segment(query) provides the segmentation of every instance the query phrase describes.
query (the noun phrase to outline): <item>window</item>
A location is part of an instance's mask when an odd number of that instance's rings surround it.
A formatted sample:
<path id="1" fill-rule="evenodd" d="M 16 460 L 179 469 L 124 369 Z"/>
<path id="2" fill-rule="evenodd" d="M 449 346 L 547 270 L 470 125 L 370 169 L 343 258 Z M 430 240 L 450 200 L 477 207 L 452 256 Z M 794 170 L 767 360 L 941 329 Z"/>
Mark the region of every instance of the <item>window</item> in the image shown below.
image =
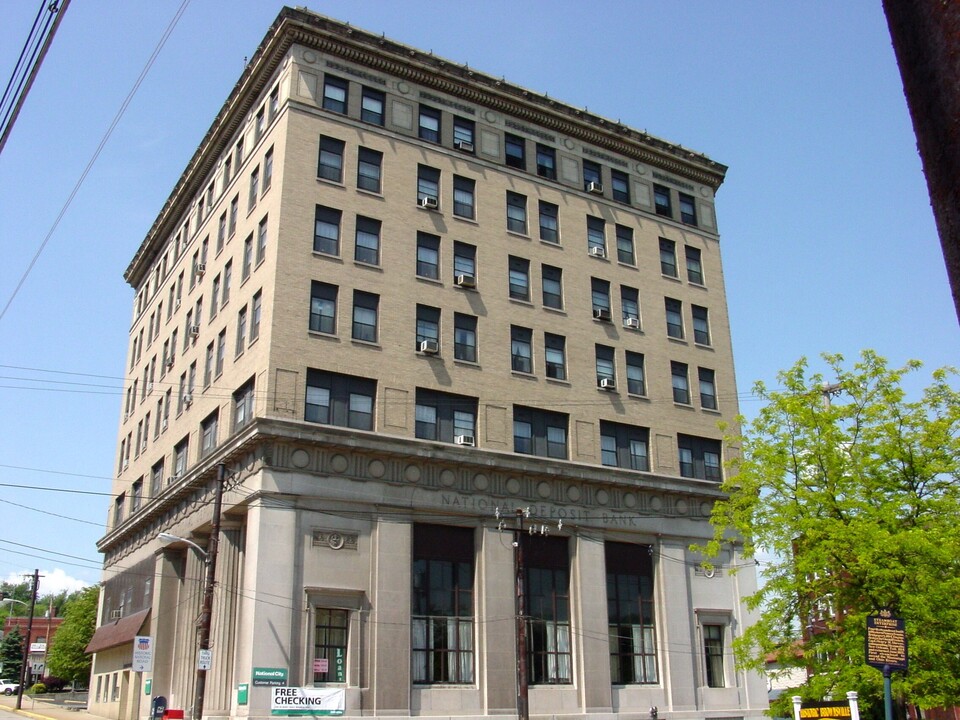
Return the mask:
<path id="1" fill-rule="evenodd" d="M 467 152 L 473 152 L 475 145 L 475 123 L 470 120 L 456 116 L 453 117 L 453 140 L 454 148 Z"/>
<path id="2" fill-rule="evenodd" d="M 329 110 L 343 114 L 346 114 L 348 105 L 348 85 L 347 81 L 341 79 L 327 74 L 324 79 L 323 96 L 323 108 Z"/>
<path id="3" fill-rule="evenodd" d="M 213 279 L 212 283 L 211 304 L 209 317 L 210 321 L 216 317 L 220 301 L 221 277 L 219 274 Z"/>
<path id="4" fill-rule="evenodd" d="M 536 148 L 536 156 L 537 174 L 548 179 L 556 180 L 556 152 L 554 148 L 537 143 Z"/>
<path id="5" fill-rule="evenodd" d="M 540 239 L 547 242 L 555 243 L 559 243 L 558 205 L 541 200 L 539 203 L 539 215 Z"/>
<path id="6" fill-rule="evenodd" d="M 259 182 L 260 174 L 259 165 L 251 171 L 248 200 L 248 213 L 256 206 L 259 192 Z"/>
<path id="7" fill-rule="evenodd" d="M 212 341 L 207 347 L 205 351 L 204 376 L 204 387 L 206 388 L 210 386 L 213 378 L 214 352 L 214 344 Z"/>
<path id="8" fill-rule="evenodd" d="M 544 307 L 548 307 L 556 309 L 562 309 L 563 305 L 562 280 L 562 270 L 563 269 L 545 264 L 541 266 L 542 276 L 542 300 Z"/>
<path id="9" fill-rule="evenodd" d="M 246 346 L 246 338 L 248 315 L 248 308 L 245 304 L 238 312 L 237 331 L 235 352 L 236 356 L 242 354 Z"/>
<path id="10" fill-rule="evenodd" d="M 618 261 L 626 264 L 635 265 L 635 256 L 633 232 L 632 228 L 617 224 L 615 227 L 616 235 Z"/>
<path id="11" fill-rule="evenodd" d="M 522 258 L 510 256 L 508 261 L 509 271 L 509 296 L 511 299 L 529 301 L 530 297 L 529 266 L 529 260 Z"/>
<path id="12" fill-rule="evenodd" d="M 468 528 L 415 524 L 413 530 L 412 604 L 411 623 L 412 681 L 417 684 L 472 683 L 474 679 L 474 617 L 473 604 L 474 556 L 474 531 Z"/>
<path id="13" fill-rule="evenodd" d="M 419 304 L 417 305 L 416 328 L 416 350 L 420 351 L 421 343 L 428 342 L 434 342 L 439 349 L 440 331 L 440 309 Z"/>
<path id="14" fill-rule="evenodd" d="M 507 166 L 517 168 L 522 170 L 526 170 L 525 155 L 525 142 L 523 138 L 507 133 L 506 132 L 504 137 L 505 147 L 505 163 Z"/>
<path id="15" fill-rule="evenodd" d="M 184 371 L 179 378 L 178 390 L 177 413 L 178 417 L 184 410 L 184 405 L 187 393 L 186 388 L 186 374 Z"/>
<path id="16" fill-rule="evenodd" d="M 614 349 L 611 347 L 597 344 L 595 348 L 596 381 L 598 386 L 602 387 L 606 384 L 615 386 L 615 380 L 616 376 L 614 358 Z"/>
<path id="17" fill-rule="evenodd" d="M 584 189 L 588 191 L 602 193 L 602 181 L 601 166 L 594 162 L 587 160 L 583 160 L 583 179 Z"/>
<path id="18" fill-rule="evenodd" d="M 418 165 L 418 193 L 417 198 L 419 204 L 424 205 L 426 199 L 428 203 L 432 200 L 434 207 L 437 207 L 439 203 L 439 192 L 440 172 L 438 169 L 423 165 Z"/>
<path id="19" fill-rule="evenodd" d="M 417 438 L 452 443 L 457 442 L 463 444 L 475 442 L 476 430 L 476 421 L 478 402 L 476 398 L 458 395 L 420 388 L 416 388 L 415 433 Z"/>
<path id="20" fill-rule="evenodd" d="M 670 190 L 663 186 L 654 184 L 653 188 L 654 190 L 655 209 L 657 215 L 664 216 L 669 218 L 673 218 Z"/>
<path id="21" fill-rule="evenodd" d="M 272 181 L 274 154 L 273 146 L 266 153 L 264 157 L 263 170 L 262 193 L 265 194 L 269 189 L 271 187 Z"/>
<path id="22" fill-rule="evenodd" d="M 671 277 L 678 277 L 676 250 L 676 245 L 674 241 L 663 238 L 659 239 L 661 273 L 666 276 Z"/>
<path id="23" fill-rule="evenodd" d="M 224 160 L 223 167 L 223 175 L 221 192 L 225 193 L 232 177 L 232 157 L 228 155 Z"/>
<path id="24" fill-rule="evenodd" d="M 651 546 L 605 542 L 605 554 L 611 681 L 613 685 L 638 684 L 653 684 L 658 682 L 655 618 L 654 584 Z"/>
<path id="25" fill-rule="evenodd" d="M 459 276 L 467 276 L 476 279 L 476 247 L 470 244 L 454 241 L 453 270 L 455 282 Z"/>
<path id="26" fill-rule="evenodd" d="M 228 230 L 228 237 L 232 238 L 236 230 L 238 218 L 238 212 L 239 194 L 233 198 L 230 204 Z"/>
<path id="27" fill-rule="evenodd" d="M 538 456 L 563 459 L 567 459 L 567 438 L 568 418 L 567 414 L 515 405 L 513 409 L 514 427 L 514 452 Z"/>
<path id="28" fill-rule="evenodd" d="M 258 265 L 265 260 L 265 252 L 268 240 L 267 231 L 268 219 L 266 215 L 258 224 L 257 237 L 256 262 Z"/>
<path id="29" fill-rule="evenodd" d="M 202 458 L 207 456 L 215 449 L 217 442 L 218 416 L 218 411 L 216 410 L 201 422 L 201 442 L 200 457 Z"/>
<path id="30" fill-rule="evenodd" d="M 689 386 L 688 377 L 688 368 L 686 364 L 678 362 L 672 361 L 671 366 L 673 397 L 674 402 L 684 404 L 690 404 Z"/>
<path id="31" fill-rule="evenodd" d="M 355 290 L 354 295 L 352 335 L 353 339 L 374 343 L 377 342 L 378 334 L 377 330 L 378 316 L 379 295 Z"/>
<path id="32" fill-rule="evenodd" d="M 517 326 L 511 326 L 511 367 L 514 372 L 532 373 L 532 332 L 530 329 Z"/>
<path id="33" fill-rule="evenodd" d="M 626 351 L 626 365 L 627 385 L 628 393 L 639 395 L 646 395 L 644 367 L 644 355 L 630 351 Z"/>
<path id="34" fill-rule="evenodd" d="M 227 213 L 225 212 L 219 217 L 216 244 L 216 252 L 218 253 L 222 251 L 226 237 Z"/>
<path id="35" fill-rule="evenodd" d="M 163 482 L 164 466 L 164 462 L 162 459 L 152 467 L 151 472 L 150 497 L 156 497 L 161 493 Z"/>
<path id="36" fill-rule="evenodd" d="M 569 585 L 569 566 L 568 543 L 566 538 L 525 535 L 521 537 L 525 562 L 523 588 L 527 617 L 527 665 L 530 684 L 572 684 L 572 660 Z"/>
<path id="37" fill-rule="evenodd" d="M 679 463 L 681 476 L 703 479 L 718 482 L 722 481 L 721 464 L 721 442 L 717 440 L 686 435 L 678 434 Z"/>
<path id="38" fill-rule="evenodd" d="M 384 93 L 370 88 L 365 87 L 362 89 L 361 106 L 361 121 L 381 126 L 384 126 L 384 117 L 385 97 Z"/>
<path id="39" fill-rule="evenodd" d="M 477 363 L 477 317 L 470 315 L 455 313 L 454 320 L 454 359 Z"/>
<path id="40" fill-rule="evenodd" d="M 315 225 L 314 252 L 335 255 L 339 255 L 339 247 L 341 212 L 340 210 L 317 205 L 315 215 Z"/>
<path id="41" fill-rule="evenodd" d="M 698 374 L 700 393 L 701 408 L 717 410 L 717 401 L 715 383 L 715 375 L 714 370 L 701 367 L 698 370 Z"/>
<path id="42" fill-rule="evenodd" d="M 507 230 L 526 235 L 527 231 L 526 202 L 526 196 L 507 190 L 506 197 Z"/>
<path id="43" fill-rule="evenodd" d="M 559 380 L 567 380 L 565 358 L 565 337 L 549 333 L 544 333 L 545 370 L 547 378 Z"/>
<path id="44" fill-rule="evenodd" d="M 254 410 L 254 379 L 252 378 L 233 393 L 234 420 L 233 427 L 234 432 L 238 431 L 247 425 L 253 420 Z"/>
<path id="45" fill-rule="evenodd" d="M 216 357 L 215 372 L 215 376 L 218 377 L 222 374 L 224 367 L 226 335 L 226 328 L 219 333 L 217 340 Z"/>
<path id="46" fill-rule="evenodd" d="M 268 101 L 269 114 L 268 118 L 271 123 L 278 113 L 279 105 L 279 88 L 275 87 L 270 94 Z"/>
<path id="47" fill-rule="evenodd" d="M 723 657 L 724 653 L 723 640 L 724 629 L 722 625 L 702 625 L 707 687 L 720 688 L 724 687 L 724 680 Z"/>
<path id="48" fill-rule="evenodd" d="M 453 213 L 457 216 L 472 219 L 475 217 L 475 180 L 454 175 Z"/>
<path id="49" fill-rule="evenodd" d="M 683 223 L 695 226 L 697 225 L 697 218 L 695 200 L 693 196 L 682 193 L 678 193 L 681 220 Z"/>
<path id="50" fill-rule="evenodd" d="M 262 291 L 259 291 L 254 294 L 252 301 L 252 308 L 250 326 L 250 342 L 251 344 L 258 339 L 260 332 L 262 309 Z"/>
<path id="51" fill-rule="evenodd" d="M 124 519 L 124 508 L 126 501 L 125 493 L 121 493 L 115 500 L 114 511 L 114 525 L 119 525 Z"/>
<path id="52" fill-rule="evenodd" d="M 311 300 L 309 326 L 310 331 L 332 334 L 336 333 L 336 309 L 338 288 L 336 286 L 312 280 L 311 287 Z"/>
<path id="53" fill-rule="evenodd" d="M 373 430 L 373 404 L 376 393 L 376 381 L 354 376 L 311 369 L 308 369 L 307 378 L 305 420 L 313 422 L 364 430 Z"/>
<path id="54" fill-rule="evenodd" d="M 605 238 L 605 221 L 600 218 L 589 216 L 587 218 L 587 229 L 588 249 L 603 257 L 606 255 Z M 598 250 L 593 249 L 598 248 Z"/>
<path id="55" fill-rule="evenodd" d="M 376 219 L 361 216 L 357 216 L 356 223 L 355 248 L 355 260 L 372 265 L 379 265 L 380 236 L 381 226 L 381 221 Z"/>
<path id="56" fill-rule="evenodd" d="M 182 478 L 186 472 L 189 444 L 189 435 L 175 445 L 174 450 L 174 468 L 173 466 L 174 475 L 171 480 Z"/>
<path id="57" fill-rule="evenodd" d="M 615 170 L 611 170 L 611 182 L 613 199 L 623 203 L 629 204 L 631 200 L 630 195 L 629 178 L 627 174 L 621 171 Z"/>
<path id="58" fill-rule="evenodd" d="M 685 248 L 685 253 L 688 281 L 694 284 L 703 285 L 703 274 L 700 249 L 686 245 Z"/>
<path id="59" fill-rule="evenodd" d="M 611 320 L 610 292 L 610 282 L 597 278 L 591 278 L 591 287 L 592 307 L 595 318 L 603 320 Z"/>
<path id="60" fill-rule="evenodd" d="M 440 240 L 439 236 L 429 234 L 422 232 L 417 232 L 417 262 L 416 273 L 418 277 L 426 278 L 435 280 L 439 279 L 439 252 Z"/>
<path id="61" fill-rule="evenodd" d="M 253 234 L 250 234 L 244 241 L 242 257 L 241 280 L 244 281 L 248 278 L 252 270 L 253 258 Z"/>
<path id="62" fill-rule="evenodd" d="M 340 608 L 316 607 L 315 611 L 314 626 L 314 664 L 313 683 L 333 682 L 338 683 L 345 683 L 345 662 L 347 651 L 349 628 L 349 610 Z M 318 665 L 326 667 L 325 671 L 316 671 Z"/>
<path id="63" fill-rule="evenodd" d="M 622 319 L 624 327 L 640 330 L 639 295 L 638 289 L 623 285 L 621 287 L 621 301 Z"/>
<path id="64" fill-rule="evenodd" d="M 419 109 L 419 127 L 418 136 L 422 139 L 439 144 L 441 140 L 441 111 L 427 106 L 421 105 Z"/>
<path id="65" fill-rule="evenodd" d="M 266 121 L 265 108 L 262 106 L 256 114 L 254 126 L 254 142 L 257 143 L 262 136 L 265 128 Z"/>
<path id="66" fill-rule="evenodd" d="M 649 430 L 645 428 L 600 420 L 601 454 L 602 464 L 606 466 L 642 471 L 649 471 L 648 452 Z"/>
<path id="67" fill-rule="evenodd" d="M 343 181 L 343 163 L 345 143 L 341 140 L 329 137 L 321 136 L 319 143 L 318 176 L 319 178 L 339 183 Z"/>
<path id="68" fill-rule="evenodd" d="M 381 176 L 382 160 L 383 154 L 380 152 L 361 147 L 358 149 L 358 165 L 357 188 L 375 193 L 381 193 Z"/>
<path id="69" fill-rule="evenodd" d="M 708 317 L 708 309 L 702 306 L 692 305 L 691 308 L 693 320 L 694 337 L 695 343 L 708 346 L 711 344 Z"/>
<path id="70" fill-rule="evenodd" d="M 684 333 L 682 315 L 682 305 L 681 301 L 671 298 L 665 298 L 665 313 L 666 317 L 667 333 L 669 337 L 679 339 L 684 339 Z"/>

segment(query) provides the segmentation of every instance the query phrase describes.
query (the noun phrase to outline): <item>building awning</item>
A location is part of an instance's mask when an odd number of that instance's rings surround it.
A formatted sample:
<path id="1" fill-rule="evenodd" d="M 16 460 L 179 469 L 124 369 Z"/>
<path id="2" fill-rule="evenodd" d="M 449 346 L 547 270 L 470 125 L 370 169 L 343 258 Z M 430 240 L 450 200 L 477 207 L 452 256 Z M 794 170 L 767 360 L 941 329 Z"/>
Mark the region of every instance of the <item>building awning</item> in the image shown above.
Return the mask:
<path id="1" fill-rule="evenodd" d="M 143 610 L 97 628 L 85 651 L 88 654 L 97 652 L 118 646 L 127 643 L 132 643 L 134 639 L 140 632 L 150 612 L 150 608 Z"/>

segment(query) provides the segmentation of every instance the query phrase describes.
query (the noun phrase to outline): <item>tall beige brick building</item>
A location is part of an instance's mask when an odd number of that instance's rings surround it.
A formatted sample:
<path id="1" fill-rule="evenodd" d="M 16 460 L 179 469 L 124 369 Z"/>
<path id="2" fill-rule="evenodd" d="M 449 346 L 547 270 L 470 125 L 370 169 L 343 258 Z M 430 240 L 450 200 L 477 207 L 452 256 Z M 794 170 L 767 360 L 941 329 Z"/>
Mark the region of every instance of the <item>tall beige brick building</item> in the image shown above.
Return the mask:
<path id="1" fill-rule="evenodd" d="M 100 545 L 106 563 L 89 707 L 113 718 L 145 717 L 155 696 L 191 715 L 205 559 L 190 543 L 160 544 L 161 531 L 208 547 L 219 466 L 226 467 L 204 717 L 264 717 L 282 712 L 269 683 L 280 683 L 350 716 L 517 716 L 519 676 L 527 677 L 529 715 L 536 718 L 759 718 L 767 702 L 762 678 L 735 670 L 730 644 L 751 619 L 741 602 L 756 580 L 734 545 L 708 573 L 688 547 L 711 536 L 708 519 L 728 453 L 717 425 L 738 412 L 715 204 L 726 168 L 707 157 L 457 64 L 303 10 L 284 9 L 270 28 L 133 258 L 125 276 L 135 294 L 111 519 Z M 152 670 L 132 663 L 135 636 L 152 637 Z M 518 664 L 518 635 L 527 647 Z"/>

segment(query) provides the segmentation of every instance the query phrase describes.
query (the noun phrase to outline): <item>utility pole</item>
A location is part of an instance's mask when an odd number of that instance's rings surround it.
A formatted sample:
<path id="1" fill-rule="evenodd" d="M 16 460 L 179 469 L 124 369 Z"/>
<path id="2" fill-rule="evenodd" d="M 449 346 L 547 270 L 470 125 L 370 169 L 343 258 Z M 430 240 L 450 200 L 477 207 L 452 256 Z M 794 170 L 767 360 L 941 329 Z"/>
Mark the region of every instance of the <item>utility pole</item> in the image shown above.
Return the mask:
<path id="1" fill-rule="evenodd" d="M 513 543 L 515 568 L 517 659 L 517 704 L 518 720 L 529 720 L 528 695 L 527 634 L 524 587 L 525 573 L 524 557 L 522 544 L 523 528 L 523 520 L 529 510 L 517 509 L 516 514 L 517 525 L 514 532 L 514 539 Z"/>
<path id="2" fill-rule="evenodd" d="M 823 404 L 825 411 L 831 407 L 831 398 L 839 395 L 842 390 L 842 383 L 830 383 L 824 382 L 821 386 L 820 391 L 823 397 Z"/>
<path id="3" fill-rule="evenodd" d="M 38 589 L 39 577 L 39 571 L 37 568 L 33 575 L 31 600 L 29 610 L 27 629 L 24 644 L 23 659 L 20 674 L 20 679 L 16 704 L 16 709 L 20 710 L 22 706 L 22 701 L 27 667 L 29 660 L 29 656 L 32 628 L 35 607 Z"/>
<path id="4" fill-rule="evenodd" d="M 219 540 L 223 489 L 227 469 L 223 462 L 217 465 L 217 473 L 214 500 L 212 524 L 206 557 L 206 574 L 201 615 L 198 622 L 198 647 L 196 684 L 193 720 L 201 720 L 203 713 L 207 669 L 201 661 L 201 655 L 205 655 L 210 646 L 210 639 L 213 598 Z"/>

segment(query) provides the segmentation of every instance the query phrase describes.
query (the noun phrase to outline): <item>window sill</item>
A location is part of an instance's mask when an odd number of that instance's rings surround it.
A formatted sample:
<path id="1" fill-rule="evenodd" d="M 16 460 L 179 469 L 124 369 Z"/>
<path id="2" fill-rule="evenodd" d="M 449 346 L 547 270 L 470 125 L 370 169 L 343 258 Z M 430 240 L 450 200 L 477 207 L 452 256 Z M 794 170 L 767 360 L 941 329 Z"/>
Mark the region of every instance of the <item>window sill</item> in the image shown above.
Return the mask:
<path id="1" fill-rule="evenodd" d="M 474 368 L 478 370 L 482 369 L 480 363 L 477 361 L 473 361 L 462 359 L 453 358 L 455 365 L 471 368 Z"/>
<path id="2" fill-rule="evenodd" d="M 547 240 L 540 237 L 540 243 L 547 246 L 556 248 L 560 248 L 562 247 L 561 243 L 559 239 L 555 241 L 551 240 Z"/>
<path id="3" fill-rule="evenodd" d="M 719 409 L 715 408 L 707 408 L 701 406 L 701 410 L 706 413 L 719 416 L 723 414 Z"/>
<path id="4" fill-rule="evenodd" d="M 371 263 L 355 259 L 354 264 L 355 266 L 376 271 L 383 272 L 383 268 L 381 267 L 379 263 Z"/>
<path id="5" fill-rule="evenodd" d="M 543 305 L 543 310 L 560 315 L 566 316 L 567 314 L 565 309 L 561 307 L 557 308 L 551 306 Z"/>
<path id="6" fill-rule="evenodd" d="M 630 397 L 639 400 L 650 402 L 650 399 L 648 395 L 644 394 L 633 393 L 628 391 L 628 397 Z"/>
<path id="7" fill-rule="evenodd" d="M 325 339 L 339 342 L 340 338 L 334 333 L 328 333 L 320 331 L 310 330 L 308 328 L 308 335 L 312 337 L 323 338 Z"/>
<path id="8" fill-rule="evenodd" d="M 511 370 L 511 375 L 515 377 L 520 378 L 527 380 L 538 380 L 537 376 L 532 373 L 524 372 L 523 371 Z"/>
<path id="9" fill-rule="evenodd" d="M 530 307 L 535 307 L 532 301 L 526 299 L 516 298 L 511 297 L 507 299 L 509 299 L 510 303 Z"/>
<path id="10" fill-rule="evenodd" d="M 635 270 L 639 269 L 635 262 L 626 262 L 618 259 L 617 263 L 619 266 Z"/>
<path id="11" fill-rule="evenodd" d="M 714 351 L 714 347 L 712 345 L 708 344 L 700 343 L 696 342 L 694 343 L 695 347 L 703 349 L 709 351 Z"/>
<path id="12" fill-rule="evenodd" d="M 375 191 L 359 187 L 356 188 L 358 193 L 383 200 L 385 199 L 382 191 Z"/>
<path id="13" fill-rule="evenodd" d="M 688 403 L 682 403 L 675 401 L 673 403 L 675 408 L 691 411 L 695 410 L 692 404 Z"/>
<path id="14" fill-rule="evenodd" d="M 338 187 L 343 189 L 347 188 L 342 180 L 337 181 L 317 176 L 316 178 L 317 182 L 329 186 Z"/>
<path id="15" fill-rule="evenodd" d="M 355 338 L 351 338 L 351 344 L 361 347 L 365 347 L 378 350 L 382 350 L 382 347 L 378 341 L 369 341 L 361 339 Z"/>
<path id="16" fill-rule="evenodd" d="M 666 280 L 677 283 L 682 284 L 682 280 L 677 276 L 661 273 L 661 277 Z"/>
<path id="17" fill-rule="evenodd" d="M 479 223 L 474 216 L 467 216 L 457 215 L 455 212 L 452 217 L 456 220 L 462 222 L 473 225 L 479 225 Z"/>
<path id="18" fill-rule="evenodd" d="M 690 343 L 684 338 L 680 338 L 669 336 L 667 336 L 668 341 L 676 344 L 680 344 L 688 347 Z"/>
<path id="19" fill-rule="evenodd" d="M 569 380 L 565 379 L 546 377 L 545 379 L 548 384 L 557 385 L 567 387 L 572 387 L 572 384 Z"/>
<path id="20" fill-rule="evenodd" d="M 519 232 L 508 228 L 506 231 L 508 235 L 524 239 L 529 240 L 531 239 L 528 233 L 524 232 Z"/>
<path id="21" fill-rule="evenodd" d="M 334 254 L 328 253 L 321 251 L 316 250 L 312 250 L 313 257 L 319 257 L 328 259 L 343 263 L 343 260 L 339 254 Z"/>
<path id="22" fill-rule="evenodd" d="M 419 275 L 417 275 L 416 280 L 435 285 L 442 287 L 444 285 L 443 281 L 438 278 L 431 278 Z"/>

